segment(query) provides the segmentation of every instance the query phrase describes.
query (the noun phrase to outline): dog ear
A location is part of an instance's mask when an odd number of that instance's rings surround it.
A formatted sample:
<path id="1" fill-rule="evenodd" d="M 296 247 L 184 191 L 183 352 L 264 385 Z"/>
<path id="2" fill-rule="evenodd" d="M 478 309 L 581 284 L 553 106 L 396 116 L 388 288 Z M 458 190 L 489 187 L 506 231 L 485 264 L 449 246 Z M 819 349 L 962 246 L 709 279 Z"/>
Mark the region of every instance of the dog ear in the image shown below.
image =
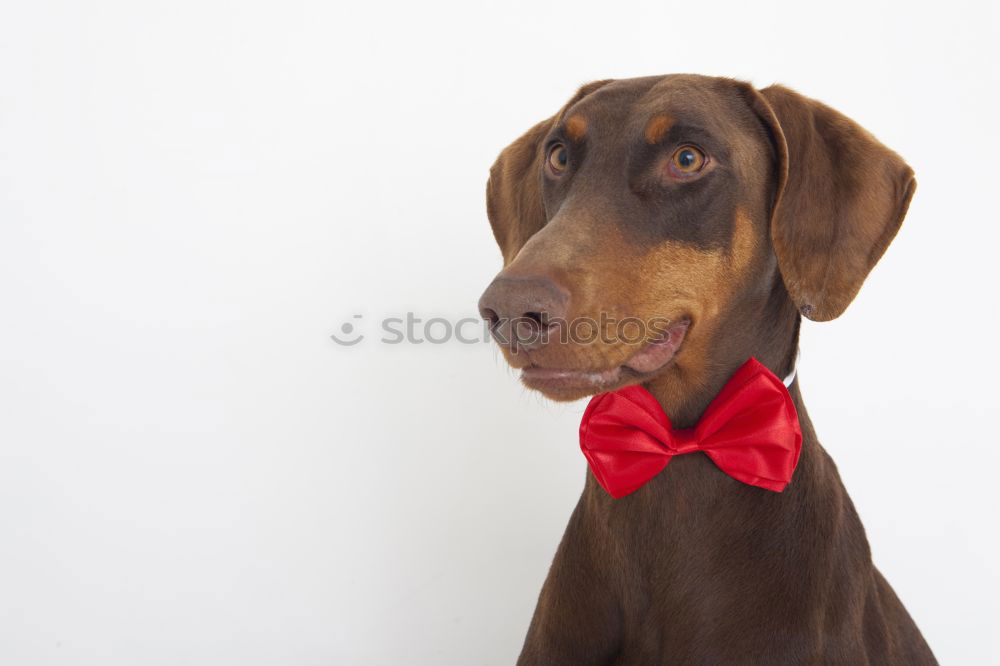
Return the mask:
<path id="1" fill-rule="evenodd" d="M 771 131 L 778 157 L 778 187 L 772 210 L 771 237 L 782 277 L 788 292 L 802 314 L 812 320 L 825 321 L 838 317 L 854 298 L 871 269 L 876 264 L 899 229 L 916 186 L 912 169 L 898 156 L 852 120 L 825 105 L 781 86 L 770 86 L 753 95 L 753 107 Z"/>
<path id="2" fill-rule="evenodd" d="M 503 150 L 491 168 L 486 190 L 487 198 L 487 213 L 497 243 L 501 250 L 505 266 L 509 264 L 528 240 L 546 224 L 546 215 L 541 196 L 542 143 L 553 126 L 559 121 L 566 110 L 611 80 L 603 80 L 589 83 L 581 87 L 561 111 L 554 116 L 537 124 Z"/>
<path id="3" fill-rule="evenodd" d="M 509 264 L 531 236 L 544 226 L 546 219 L 540 191 L 541 143 L 553 125 L 554 117 L 538 123 L 501 152 L 491 169 L 486 189 L 487 199 L 487 214 L 497 243 L 501 250 L 505 266 Z"/>

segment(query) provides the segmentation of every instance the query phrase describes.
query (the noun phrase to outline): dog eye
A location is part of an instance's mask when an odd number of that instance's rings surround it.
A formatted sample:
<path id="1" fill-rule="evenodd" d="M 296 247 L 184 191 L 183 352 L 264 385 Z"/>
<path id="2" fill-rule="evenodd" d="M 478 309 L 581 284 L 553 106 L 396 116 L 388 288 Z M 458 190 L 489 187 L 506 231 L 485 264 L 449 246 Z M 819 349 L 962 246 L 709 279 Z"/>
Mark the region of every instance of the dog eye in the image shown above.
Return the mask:
<path id="1" fill-rule="evenodd" d="M 703 152 L 694 146 L 687 145 L 681 147 L 676 150 L 671 159 L 669 165 L 672 175 L 683 177 L 694 175 L 703 169 L 708 159 Z"/>
<path id="2" fill-rule="evenodd" d="M 559 174 L 566 170 L 568 163 L 568 155 L 565 145 L 557 143 L 552 146 L 549 150 L 548 159 L 549 166 L 554 173 Z"/>

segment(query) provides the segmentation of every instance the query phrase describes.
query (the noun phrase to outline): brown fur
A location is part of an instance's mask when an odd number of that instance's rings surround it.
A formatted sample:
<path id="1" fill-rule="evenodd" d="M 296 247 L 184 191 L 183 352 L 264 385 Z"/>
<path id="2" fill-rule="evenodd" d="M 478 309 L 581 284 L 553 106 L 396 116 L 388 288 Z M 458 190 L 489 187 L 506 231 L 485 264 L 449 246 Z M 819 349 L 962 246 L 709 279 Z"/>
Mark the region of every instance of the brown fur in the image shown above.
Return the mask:
<path id="1" fill-rule="evenodd" d="M 504 259 L 503 278 L 531 278 L 523 284 L 557 284 L 569 294 L 568 316 L 690 319 L 691 325 L 680 351 L 668 365 L 646 377 L 626 375 L 621 384 L 641 382 L 655 395 L 677 427 L 691 426 L 737 367 L 752 355 L 781 377 L 793 368 L 801 314 L 819 320 L 835 318 L 846 308 L 900 226 L 915 185 L 910 167 L 855 123 L 826 106 L 777 85 L 760 91 L 735 80 L 683 75 L 588 83 L 559 112 L 538 124 L 503 151 L 490 173 L 487 201 L 489 217 Z M 833 464 L 817 440 L 796 383 L 791 388 L 804 433 L 802 457 L 790 486 L 781 494 L 747 486 L 724 475 L 702 454 L 681 456 L 645 486 L 623 499 L 612 500 L 590 474 L 540 595 L 519 664 L 936 664 L 913 621 L 872 563 L 864 531 Z M 570 343 L 503 351 L 510 364 L 599 371 L 622 365 L 643 343 Z M 685 183 L 671 180 L 664 168 L 675 148 L 691 143 L 701 146 L 710 158 L 702 175 Z M 567 146 L 570 167 L 563 174 L 546 171 L 546 148 L 555 140 Z M 554 399 L 578 399 L 587 393 L 549 393 Z"/>
<path id="2" fill-rule="evenodd" d="M 569 138 L 575 141 L 579 141 L 583 139 L 587 129 L 587 121 L 583 116 L 575 115 L 567 119 L 566 124 L 566 131 Z"/>
<path id="3" fill-rule="evenodd" d="M 662 139 L 673 123 L 672 119 L 665 115 L 656 115 L 651 118 L 646 125 L 644 135 L 647 143 L 652 144 L 658 143 Z"/>

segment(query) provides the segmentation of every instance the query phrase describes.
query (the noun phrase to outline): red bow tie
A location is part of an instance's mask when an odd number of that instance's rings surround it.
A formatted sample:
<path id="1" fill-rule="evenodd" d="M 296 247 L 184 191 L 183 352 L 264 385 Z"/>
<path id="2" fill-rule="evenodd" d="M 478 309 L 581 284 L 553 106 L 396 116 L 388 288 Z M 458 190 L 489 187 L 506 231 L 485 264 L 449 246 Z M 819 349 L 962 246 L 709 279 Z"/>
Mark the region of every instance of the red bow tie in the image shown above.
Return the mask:
<path id="1" fill-rule="evenodd" d="M 778 492 L 782 491 L 790 480 L 799 458 L 802 437 L 795 408 L 784 383 L 752 357 L 737 371 L 707 408 L 696 426 L 691 429 L 672 429 L 669 419 L 655 398 L 644 387 L 632 386 L 593 397 L 584 414 L 580 429 L 581 448 L 598 482 L 613 497 L 620 498 L 635 491 L 663 470 L 673 456 L 698 451 L 705 453 L 722 471 L 741 482 Z"/>

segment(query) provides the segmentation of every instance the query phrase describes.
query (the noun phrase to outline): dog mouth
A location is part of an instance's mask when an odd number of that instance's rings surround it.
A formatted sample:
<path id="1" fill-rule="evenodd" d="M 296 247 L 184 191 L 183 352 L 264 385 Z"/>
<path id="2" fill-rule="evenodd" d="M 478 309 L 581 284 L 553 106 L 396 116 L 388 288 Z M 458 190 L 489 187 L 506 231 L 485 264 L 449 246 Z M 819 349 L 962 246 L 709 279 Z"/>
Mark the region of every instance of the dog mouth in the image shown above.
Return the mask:
<path id="1" fill-rule="evenodd" d="M 556 398 L 575 399 L 587 395 L 606 392 L 650 378 L 671 364 L 679 351 L 690 326 L 690 320 L 684 319 L 670 327 L 662 338 L 647 343 L 620 365 L 611 369 L 600 371 L 578 370 L 542 367 L 533 364 L 522 368 L 521 380 L 528 387 Z"/>

